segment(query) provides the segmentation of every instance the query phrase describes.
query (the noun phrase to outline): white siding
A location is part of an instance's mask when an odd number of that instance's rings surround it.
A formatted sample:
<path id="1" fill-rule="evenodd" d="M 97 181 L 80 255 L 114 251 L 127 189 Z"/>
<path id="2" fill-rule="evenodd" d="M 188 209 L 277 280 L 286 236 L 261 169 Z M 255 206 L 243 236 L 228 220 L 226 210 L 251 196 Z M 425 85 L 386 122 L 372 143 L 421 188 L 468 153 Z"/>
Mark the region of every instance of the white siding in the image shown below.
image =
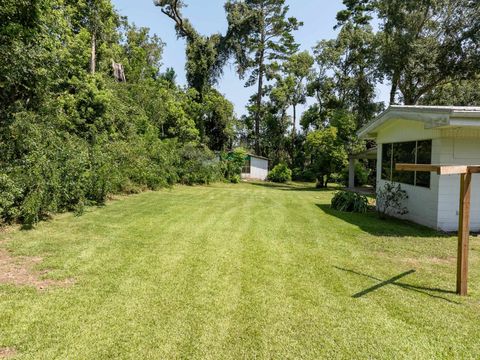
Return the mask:
<path id="1" fill-rule="evenodd" d="M 441 140 L 440 163 L 445 164 L 477 165 L 480 164 L 480 132 L 471 129 L 467 131 L 445 131 L 444 136 Z M 452 175 L 450 176 L 442 176 L 440 180 L 438 206 L 438 228 L 447 231 L 454 231 L 458 230 L 458 219 L 460 180 L 460 175 Z M 480 231 L 480 175 L 473 174 L 472 179 L 471 216 L 471 227 L 472 231 Z"/>
<path id="2" fill-rule="evenodd" d="M 423 123 L 415 121 L 398 120 L 389 122 L 383 129 L 379 131 L 377 141 L 378 145 L 377 178 L 377 189 L 382 188 L 386 182 L 381 179 L 382 144 L 387 143 L 432 139 L 432 163 L 438 163 L 438 151 L 440 143 L 440 132 L 437 130 L 425 129 Z M 438 209 L 438 196 L 439 176 L 435 174 L 431 174 L 431 183 L 430 188 L 419 187 L 405 184 L 401 184 L 402 189 L 406 191 L 409 197 L 404 203 L 409 212 L 405 215 L 402 218 L 434 228 L 437 228 Z"/>
<path id="3" fill-rule="evenodd" d="M 404 120 L 396 120 L 388 123 L 378 131 L 377 143 L 379 144 L 378 150 L 377 177 L 377 187 L 381 188 L 386 181 L 381 180 L 381 164 L 382 148 L 381 144 L 395 142 L 432 139 L 432 163 L 436 164 L 457 165 L 463 165 L 467 164 L 476 165 L 480 164 L 480 131 L 472 128 L 454 129 L 425 129 L 423 123 Z M 430 189 L 402 184 L 402 188 L 407 191 L 409 198 L 405 204 L 410 212 L 402 218 L 404 218 L 434 228 L 445 231 L 458 231 L 458 216 L 460 179 L 460 175 L 440 176 L 432 173 Z M 471 231 L 480 231 L 480 175 L 473 175 L 472 186 L 471 211 Z"/>
<path id="4" fill-rule="evenodd" d="M 246 179 L 259 180 L 265 181 L 267 179 L 268 173 L 268 160 L 251 156 L 251 161 L 250 174 L 242 174 L 242 178 Z"/>

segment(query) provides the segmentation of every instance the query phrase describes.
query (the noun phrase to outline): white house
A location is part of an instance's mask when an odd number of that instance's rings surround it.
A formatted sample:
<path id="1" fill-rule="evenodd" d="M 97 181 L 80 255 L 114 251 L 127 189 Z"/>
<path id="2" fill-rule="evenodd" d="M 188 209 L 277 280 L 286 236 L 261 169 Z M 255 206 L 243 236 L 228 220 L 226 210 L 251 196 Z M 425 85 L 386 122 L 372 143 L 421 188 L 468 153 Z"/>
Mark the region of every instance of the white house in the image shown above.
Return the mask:
<path id="1" fill-rule="evenodd" d="M 267 179 L 269 166 L 269 160 L 263 157 L 251 154 L 248 154 L 241 175 L 242 179 L 253 180 L 261 180 L 263 181 Z"/>
<path id="2" fill-rule="evenodd" d="M 435 173 L 415 172 L 395 172 L 395 163 L 435 164 L 442 165 L 480 165 L 480 107 L 403 106 L 392 106 L 358 132 L 359 137 L 365 139 L 374 139 L 377 143 L 377 191 L 388 181 L 399 182 L 409 197 L 405 204 L 409 212 L 404 218 L 442 231 L 456 231 L 458 227 L 458 220 L 460 181 L 460 175 L 440 176 Z M 471 231 L 480 231 L 480 175 L 474 175 L 472 182 L 471 213 Z"/>

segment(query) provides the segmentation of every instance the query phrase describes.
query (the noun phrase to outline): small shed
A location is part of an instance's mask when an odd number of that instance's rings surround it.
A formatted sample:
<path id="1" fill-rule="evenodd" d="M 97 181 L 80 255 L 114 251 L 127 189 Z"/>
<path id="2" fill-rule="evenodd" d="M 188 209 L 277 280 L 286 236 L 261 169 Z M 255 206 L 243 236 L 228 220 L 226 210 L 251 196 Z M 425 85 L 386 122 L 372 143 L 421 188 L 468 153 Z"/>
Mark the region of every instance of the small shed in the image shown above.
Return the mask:
<path id="1" fill-rule="evenodd" d="M 242 179 L 251 180 L 259 180 L 266 181 L 269 171 L 269 162 L 268 158 L 267 158 L 252 154 L 247 154 L 244 166 L 243 166 L 241 175 Z"/>
<path id="2" fill-rule="evenodd" d="M 480 165 L 480 107 L 411 106 L 392 106 L 358 132 L 359 138 L 376 140 L 377 146 L 377 189 L 381 189 L 386 182 L 400 183 L 409 196 L 405 203 L 409 213 L 401 217 L 443 231 L 458 231 L 459 215 L 459 189 L 460 175 L 440 176 L 436 173 L 424 172 L 408 172 L 396 171 L 396 163 L 454 165 Z M 472 180 L 471 225 L 472 231 L 480 231 L 480 177 Z"/>

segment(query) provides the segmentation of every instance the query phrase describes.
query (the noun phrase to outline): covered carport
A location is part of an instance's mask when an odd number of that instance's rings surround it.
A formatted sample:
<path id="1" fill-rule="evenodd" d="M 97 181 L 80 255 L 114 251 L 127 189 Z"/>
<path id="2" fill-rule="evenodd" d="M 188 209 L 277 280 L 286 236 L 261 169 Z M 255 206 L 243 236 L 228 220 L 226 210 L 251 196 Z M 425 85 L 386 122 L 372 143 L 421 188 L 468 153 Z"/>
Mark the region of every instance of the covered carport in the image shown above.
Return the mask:
<path id="1" fill-rule="evenodd" d="M 377 149 L 378 148 L 374 147 L 358 153 L 352 154 L 349 157 L 349 177 L 348 188 L 352 190 L 355 190 L 355 169 L 356 165 L 359 160 L 372 160 L 376 161 L 377 159 Z"/>

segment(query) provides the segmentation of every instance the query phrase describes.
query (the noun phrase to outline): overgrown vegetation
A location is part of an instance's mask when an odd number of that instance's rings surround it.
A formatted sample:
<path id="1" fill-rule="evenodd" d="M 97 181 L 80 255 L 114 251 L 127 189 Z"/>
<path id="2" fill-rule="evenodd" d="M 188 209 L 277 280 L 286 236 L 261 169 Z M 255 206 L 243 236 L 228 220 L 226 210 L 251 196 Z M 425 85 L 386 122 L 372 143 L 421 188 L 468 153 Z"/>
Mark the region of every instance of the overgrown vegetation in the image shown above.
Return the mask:
<path id="1" fill-rule="evenodd" d="M 223 179 L 223 168 L 229 166 L 227 157 L 219 161 L 213 151 L 224 151 L 232 146 L 234 127 L 233 105 L 213 88 L 202 89 L 203 101 L 198 101 L 199 91 L 193 87 L 186 89 L 175 84 L 175 75 L 171 70 L 161 73 L 163 43 L 158 37 L 149 35 L 148 29 L 135 27 L 117 14 L 109 0 L 91 1 L 36 0 L 31 2 L 6 1 L 0 5 L 0 50 L 3 55 L 0 60 L 0 223 L 18 221 L 31 225 L 52 213 L 68 211 L 82 212 L 85 205 L 104 203 L 108 195 L 121 192 L 130 193 L 170 186 L 178 182 L 186 184 L 205 184 Z M 126 81 L 113 72 L 112 63 L 122 65 Z"/>
<path id="2" fill-rule="evenodd" d="M 242 169 L 245 163 L 245 160 L 247 156 L 247 152 L 242 148 L 238 148 L 233 151 L 222 155 L 223 173 L 224 178 L 229 181 L 233 183 L 239 183 L 241 179 L 241 175 Z"/>

